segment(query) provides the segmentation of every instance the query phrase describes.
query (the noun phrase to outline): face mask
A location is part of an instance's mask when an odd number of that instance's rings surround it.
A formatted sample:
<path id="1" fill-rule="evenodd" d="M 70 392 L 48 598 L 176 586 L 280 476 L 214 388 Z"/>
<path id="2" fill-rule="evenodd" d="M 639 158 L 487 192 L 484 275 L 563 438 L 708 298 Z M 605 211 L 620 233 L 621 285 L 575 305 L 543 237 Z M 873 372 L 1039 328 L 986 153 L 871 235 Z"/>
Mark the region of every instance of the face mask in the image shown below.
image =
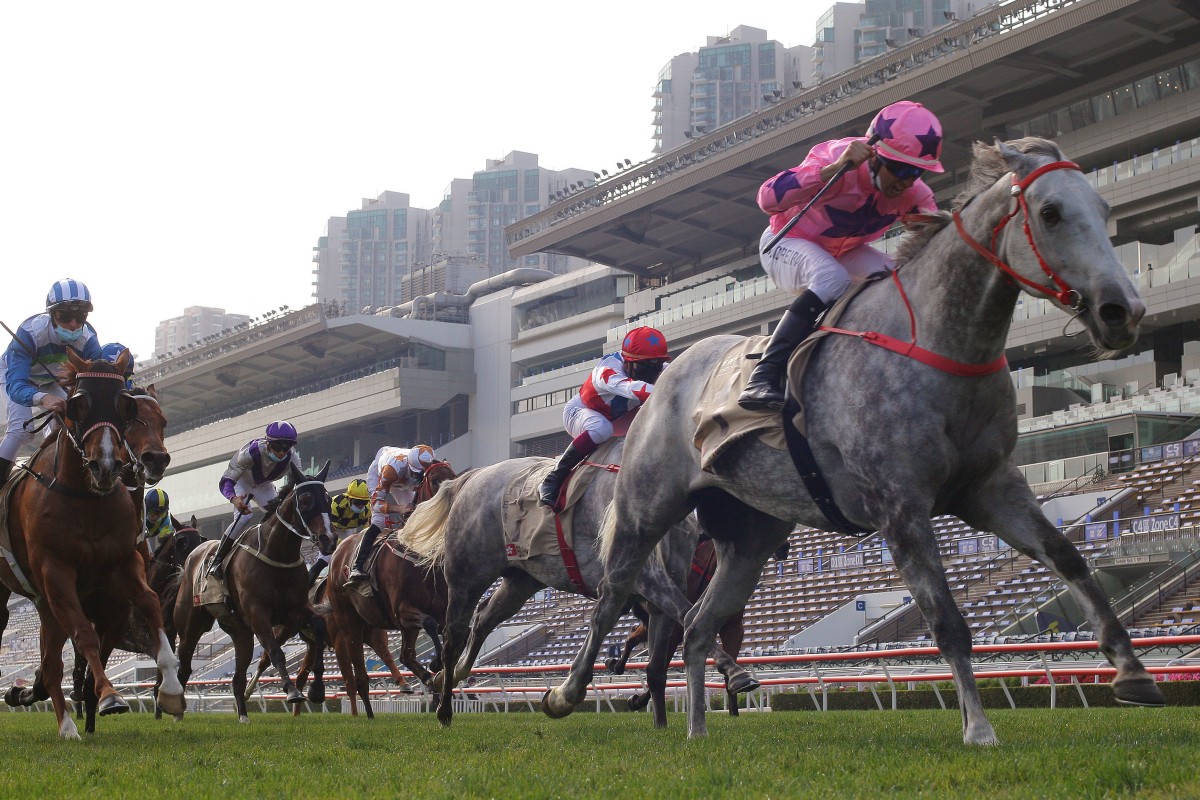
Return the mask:
<path id="1" fill-rule="evenodd" d="M 362 513 L 366 508 L 366 503 L 350 503 L 350 509 L 355 513 Z"/>
<path id="2" fill-rule="evenodd" d="M 81 327 L 73 331 L 55 325 L 54 328 L 56 334 L 62 342 L 73 343 L 79 340 L 85 332 L 85 327 Z"/>
<path id="3" fill-rule="evenodd" d="M 277 463 L 283 461 L 287 454 L 278 455 L 273 451 L 268 448 L 267 453 L 268 457 L 272 462 Z"/>

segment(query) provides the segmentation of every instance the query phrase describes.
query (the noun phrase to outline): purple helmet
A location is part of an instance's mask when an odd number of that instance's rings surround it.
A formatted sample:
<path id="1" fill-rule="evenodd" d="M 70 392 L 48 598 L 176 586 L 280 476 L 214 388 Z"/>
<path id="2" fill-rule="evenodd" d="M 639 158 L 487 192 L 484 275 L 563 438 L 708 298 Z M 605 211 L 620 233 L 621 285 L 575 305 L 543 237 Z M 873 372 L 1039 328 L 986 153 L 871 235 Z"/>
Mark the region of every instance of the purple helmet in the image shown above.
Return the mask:
<path id="1" fill-rule="evenodd" d="M 286 421 L 276 421 L 269 424 L 266 429 L 266 438 L 270 441 L 281 441 L 294 445 L 297 440 L 297 432 L 295 427 L 290 423 Z"/>

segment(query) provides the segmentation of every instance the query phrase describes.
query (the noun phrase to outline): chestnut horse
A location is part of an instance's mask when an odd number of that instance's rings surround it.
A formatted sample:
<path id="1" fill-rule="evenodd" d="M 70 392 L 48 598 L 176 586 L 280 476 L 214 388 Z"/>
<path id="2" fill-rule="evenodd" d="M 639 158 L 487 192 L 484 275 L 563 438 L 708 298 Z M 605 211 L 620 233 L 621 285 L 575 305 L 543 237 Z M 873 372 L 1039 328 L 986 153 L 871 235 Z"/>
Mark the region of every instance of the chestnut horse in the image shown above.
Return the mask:
<path id="1" fill-rule="evenodd" d="M 337 540 L 330 523 L 330 497 L 323 484 L 329 468 L 328 461 L 316 476 L 309 477 L 292 465 L 278 497 L 269 504 L 262 522 L 244 531 L 228 559 L 224 577 L 228 595 L 224 601 L 201 606 L 193 603 L 195 575 L 206 569 L 218 542 L 206 541 L 189 554 L 178 586 L 174 619 L 180 639 L 178 650 L 180 668 L 179 679 L 185 685 L 190 676 L 192 658 L 200 637 L 211 629 L 214 619 L 231 638 L 235 648 L 235 670 L 232 682 L 239 722 L 248 722 L 245 691 L 256 636 L 281 678 L 288 703 L 303 703 L 304 697 L 290 679 L 281 643 L 304 628 L 312 627 L 317 636 L 323 639 L 322 624 L 308 598 L 308 573 L 299 551 L 303 541 L 311 541 L 324 555 L 332 552 Z M 319 660 L 314 678 L 314 689 L 323 682 Z M 281 626 L 277 637 L 274 626 Z"/>
<path id="2" fill-rule="evenodd" d="M 147 585 L 144 560 L 136 551 L 140 514 L 119 476 L 129 466 L 130 452 L 123 434 L 138 414 L 137 400 L 125 389 L 123 375 L 129 356 L 123 353 L 115 366 L 107 361 L 86 361 L 68 349 L 67 406 L 61 428 L 47 440 L 24 468 L 26 475 L 13 480 L 9 487 L 7 529 L 10 550 L 0 565 L 0 578 L 8 589 L 34 599 L 41 623 L 41 664 L 32 688 L 7 693 L 9 704 L 29 705 L 36 700 L 51 699 L 61 738 L 80 739 L 78 730 L 67 711 L 61 684 L 63 675 L 62 648 L 69 637 L 83 654 L 94 677 L 86 688 L 99 698 L 98 711 L 101 716 L 130 710 L 103 670 L 108 657 L 125 632 L 130 609 L 136 605 L 146 617 L 153 635 L 154 656 L 162 678 L 161 702 L 173 714 L 183 714 L 183 693 L 176 674 L 177 664 L 164 631 L 158 599 Z"/>
<path id="3" fill-rule="evenodd" d="M 368 598 L 355 589 L 343 587 L 358 539 L 357 533 L 343 540 L 331 558 L 329 573 L 330 634 L 347 689 L 352 714 L 357 715 L 356 693 L 361 699 L 368 718 L 374 717 L 369 698 L 369 682 L 363 646 L 374 629 L 400 630 L 402 634 L 400 661 L 424 685 L 432 690 L 432 675 L 416 658 L 416 643 L 421 631 L 425 631 L 433 642 L 436 661 L 441 662 L 441 643 L 438 630 L 445 622 L 447 590 L 442 570 L 418 567 L 404 546 L 391 537 L 383 541 L 370 569 L 372 584 L 377 590 Z M 428 467 L 416 493 L 414 506 L 431 498 L 443 482 L 457 477 L 447 461 L 438 461 Z"/>

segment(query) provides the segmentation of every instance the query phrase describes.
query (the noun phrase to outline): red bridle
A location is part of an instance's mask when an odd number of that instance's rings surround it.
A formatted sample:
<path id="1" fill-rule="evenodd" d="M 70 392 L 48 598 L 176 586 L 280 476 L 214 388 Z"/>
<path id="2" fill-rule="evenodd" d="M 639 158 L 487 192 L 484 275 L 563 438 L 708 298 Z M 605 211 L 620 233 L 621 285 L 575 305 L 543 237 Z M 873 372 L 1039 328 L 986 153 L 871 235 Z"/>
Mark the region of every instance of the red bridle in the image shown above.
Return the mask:
<path id="1" fill-rule="evenodd" d="M 1044 260 L 1033 238 L 1029 222 L 1029 212 L 1025 192 L 1034 181 L 1046 173 L 1060 169 L 1083 170 L 1078 164 L 1070 161 L 1057 161 L 1040 166 L 1022 180 L 1013 175 L 1011 192 L 1017 201 L 1015 207 L 993 228 L 989 250 L 969 235 L 964 227 L 958 210 L 953 211 L 953 219 L 960 237 L 981 255 L 1012 279 L 1031 289 L 1055 298 L 1064 305 L 1078 312 L 1082 307 L 1082 297 L 1065 282 Z M 1038 262 L 1044 272 L 1053 282 L 1057 290 L 1021 276 L 999 258 L 995 253 L 998 236 L 1019 210 L 1024 214 L 1023 231 Z"/>

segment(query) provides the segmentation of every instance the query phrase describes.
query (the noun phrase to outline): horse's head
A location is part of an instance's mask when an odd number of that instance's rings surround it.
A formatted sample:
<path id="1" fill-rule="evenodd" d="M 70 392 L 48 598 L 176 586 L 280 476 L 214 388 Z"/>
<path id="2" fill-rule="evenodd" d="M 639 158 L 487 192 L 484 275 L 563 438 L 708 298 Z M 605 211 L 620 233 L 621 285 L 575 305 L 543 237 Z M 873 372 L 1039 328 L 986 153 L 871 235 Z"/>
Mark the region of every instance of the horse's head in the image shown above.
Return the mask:
<path id="1" fill-rule="evenodd" d="M 157 484 L 162 478 L 171 459 L 165 444 L 165 429 L 167 421 L 162 411 L 153 384 L 145 389 L 135 388 L 130 392 L 136 402 L 137 414 L 126 430 L 125 438 L 131 452 L 141 465 L 146 483 L 150 485 Z"/>
<path id="2" fill-rule="evenodd" d="M 137 403 L 125 388 L 124 371 L 128 364 L 129 352 L 122 354 L 116 365 L 102 360 L 90 361 L 80 358 L 68 347 L 69 368 L 66 381 L 72 389 L 66 405 L 64 432 L 82 459 L 87 471 L 91 490 L 102 495 L 120 486 L 120 474 L 127 465 L 128 453 L 124 436 L 128 423 L 137 417 Z"/>
<path id="3" fill-rule="evenodd" d="M 448 461 L 435 461 L 426 469 L 414 496 L 415 505 L 432 498 L 436 494 L 442 483 L 457 477 Z"/>
<path id="4" fill-rule="evenodd" d="M 293 505 L 293 513 L 300 523 L 300 527 L 296 532 L 310 540 L 318 549 L 322 555 L 330 555 L 337 546 L 338 541 L 331 524 L 331 498 L 323 485 L 330 466 L 328 461 L 316 476 L 308 476 L 293 465 L 289 467 L 288 480 L 292 487 L 290 499 Z"/>
<path id="5" fill-rule="evenodd" d="M 976 164 L 1001 162 L 1005 175 L 996 183 L 1009 195 L 1013 219 L 1000 230 L 997 253 L 1018 274 L 1023 290 L 1038 297 L 1047 296 L 1084 324 L 1102 357 L 1110 357 L 1135 343 L 1145 306 L 1110 242 L 1107 230 L 1109 206 L 1087 182 L 1078 166 L 1066 160 L 1056 145 L 1046 140 L 1030 138 L 1007 143 L 998 142 L 992 147 L 976 144 Z"/>

